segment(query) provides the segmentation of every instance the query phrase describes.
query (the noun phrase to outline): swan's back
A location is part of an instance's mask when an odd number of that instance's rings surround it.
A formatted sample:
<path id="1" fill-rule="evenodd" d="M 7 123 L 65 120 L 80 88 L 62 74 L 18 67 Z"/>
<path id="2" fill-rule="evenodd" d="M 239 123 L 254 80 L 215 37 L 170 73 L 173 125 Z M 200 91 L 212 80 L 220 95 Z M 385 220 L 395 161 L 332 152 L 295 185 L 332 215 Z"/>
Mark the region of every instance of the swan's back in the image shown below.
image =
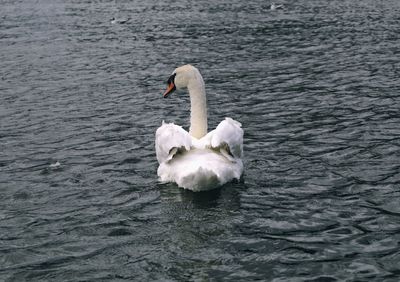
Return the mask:
<path id="1" fill-rule="evenodd" d="M 181 187 L 194 191 L 201 191 L 213 189 L 235 179 L 239 180 L 243 171 L 243 163 L 241 159 L 243 148 L 243 131 L 239 123 L 229 118 L 225 118 L 215 129 L 199 140 L 190 136 L 183 128 L 174 124 L 164 124 L 156 131 L 156 148 L 157 158 L 160 164 L 158 171 L 158 175 L 162 182 L 175 182 Z"/>
<path id="2" fill-rule="evenodd" d="M 243 169 L 243 164 L 240 159 L 233 162 L 229 160 L 223 155 L 212 149 L 198 149 L 194 148 L 189 151 L 183 152 L 174 156 L 169 162 L 161 163 L 158 169 L 158 174 L 162 182 L 176 182 L 181 187 L 194 191 L 201 191 L 213 189 L 226 183 L 234 179 L 240 179 Z"/>

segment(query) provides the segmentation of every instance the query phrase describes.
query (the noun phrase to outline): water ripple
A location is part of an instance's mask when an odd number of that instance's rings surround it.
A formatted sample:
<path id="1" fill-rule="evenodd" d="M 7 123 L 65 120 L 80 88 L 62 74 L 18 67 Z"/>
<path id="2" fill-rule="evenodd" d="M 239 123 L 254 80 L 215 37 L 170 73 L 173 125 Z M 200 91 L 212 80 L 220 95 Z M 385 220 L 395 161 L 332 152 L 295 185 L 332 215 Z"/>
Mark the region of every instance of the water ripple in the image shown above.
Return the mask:
<path id="1" fill-rule="evenodd" d="M 270 11 L 270 4 L 259 1 L 174 2 L 138 1 L 40 1 L 33 2 L 5 0 L 0 11 L 0 82 L 0 281 L 87 281 L 91 280 L 190 281 L 289 281 L 399 281 L 399 220 L 400 144 L 398 31 L 400 6 L 398 1 L 286 1 L 284 10 Z M 195 194 L 178 189 L 175 185 L 157 183 L 154 132 L 163 120 L 189 127 L 189 98 L 179 92 L 169 99 L 160 99 L 165 81 L 175 66 L 186 63 L 195 64 L 202 71 L 206 84 L 210 129 L 226 116 L 240 120 L 245 131 L 245 174 L 242 180 L 208 193 Z M 111 17 L 127 19 L 126 23 L 111 24 Z"/>

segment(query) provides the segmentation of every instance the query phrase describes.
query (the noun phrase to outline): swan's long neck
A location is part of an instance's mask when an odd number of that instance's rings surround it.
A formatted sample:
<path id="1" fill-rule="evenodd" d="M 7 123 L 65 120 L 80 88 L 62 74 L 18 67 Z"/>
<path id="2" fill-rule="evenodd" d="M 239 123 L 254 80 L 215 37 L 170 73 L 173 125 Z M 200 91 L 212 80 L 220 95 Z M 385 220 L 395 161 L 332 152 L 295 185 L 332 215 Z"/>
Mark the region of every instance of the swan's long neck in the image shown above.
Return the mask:
<path id="1" fill-rule="evenodd" d="M 193 80 L 189 83 L 188 88 L 191 104 L 191 123 L 189 132 L 191 136 L 195 137 L 195 138 L 199 139 L 207 134 L 207 110 L 205 89 L 204 82 L 200 74 L 198 74 L 197 79 Z"/>

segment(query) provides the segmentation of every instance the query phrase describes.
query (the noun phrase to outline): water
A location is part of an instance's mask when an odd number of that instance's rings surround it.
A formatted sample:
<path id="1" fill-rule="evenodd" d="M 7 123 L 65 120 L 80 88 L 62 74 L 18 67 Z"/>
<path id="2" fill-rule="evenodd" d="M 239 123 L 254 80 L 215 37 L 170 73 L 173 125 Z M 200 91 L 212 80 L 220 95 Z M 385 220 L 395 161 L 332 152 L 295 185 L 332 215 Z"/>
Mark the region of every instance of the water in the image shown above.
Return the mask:
<path id="1" fill-rule="evenodd" d="M 400 74 L 400 2 L 396 0 L 285 1 L 285 10 L 271 11 L 267 1 L 146 1 L 21 1 L 2 0 L 0 15 L 0 281 L 234 281 L 398 281 L 400 274 L 400 160 L 399 78 Z M 154 133 L 163 120 L 188 126 L 189 102 L 187 95 L 174 93 L 169 99 L 161 99 L 166 80 L 174 68 L 185 63 L 191 63 L 200 69 L 205 79 L 209 108 L 209 127 L 213 129 L 226 115 L 241 121 L 245 132 L 245 173 L 243 182 L 230 184 L 209 193 L 193 193 L 157 181 Z M 112 17 L 129 21 L 111 25 Z"/>

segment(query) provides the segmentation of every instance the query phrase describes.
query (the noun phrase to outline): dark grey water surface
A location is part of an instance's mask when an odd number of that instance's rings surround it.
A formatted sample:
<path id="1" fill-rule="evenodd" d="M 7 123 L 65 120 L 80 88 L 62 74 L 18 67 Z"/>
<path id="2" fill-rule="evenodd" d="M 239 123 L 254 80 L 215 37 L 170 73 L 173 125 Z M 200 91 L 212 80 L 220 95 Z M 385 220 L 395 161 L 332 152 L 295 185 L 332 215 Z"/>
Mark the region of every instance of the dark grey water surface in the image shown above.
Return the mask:
<path id="1" fill-rule="evenodd" d="M 0 14 L 0 280 L 11 281 L 252 281 L 398 281 L 400 274 L 400 0 L 315 0 L 285 1 L 285 10 L 270 11 L 268 1 L 217 0 L 213 1 L 81 1 L 41 0 L 31 1 L 1 0 Z M 168 99 L 160 98 L 167 78 L 174 68 L 185 63 L 192 63 L 203 72 L 208 94 L 210 129 L 226 116 L 242 121 L 245 132 L 245 174 L 243 183 L 233 183 L 211 192 L 198 194 L 182 190 L 175 185 L 157 183 L 154 133 L 163 120 L 189 126 L 189 100 L 185 94 L 177 94 Z M 110 24 L 111 17 L 128 21 L 123 23 Z"/>

